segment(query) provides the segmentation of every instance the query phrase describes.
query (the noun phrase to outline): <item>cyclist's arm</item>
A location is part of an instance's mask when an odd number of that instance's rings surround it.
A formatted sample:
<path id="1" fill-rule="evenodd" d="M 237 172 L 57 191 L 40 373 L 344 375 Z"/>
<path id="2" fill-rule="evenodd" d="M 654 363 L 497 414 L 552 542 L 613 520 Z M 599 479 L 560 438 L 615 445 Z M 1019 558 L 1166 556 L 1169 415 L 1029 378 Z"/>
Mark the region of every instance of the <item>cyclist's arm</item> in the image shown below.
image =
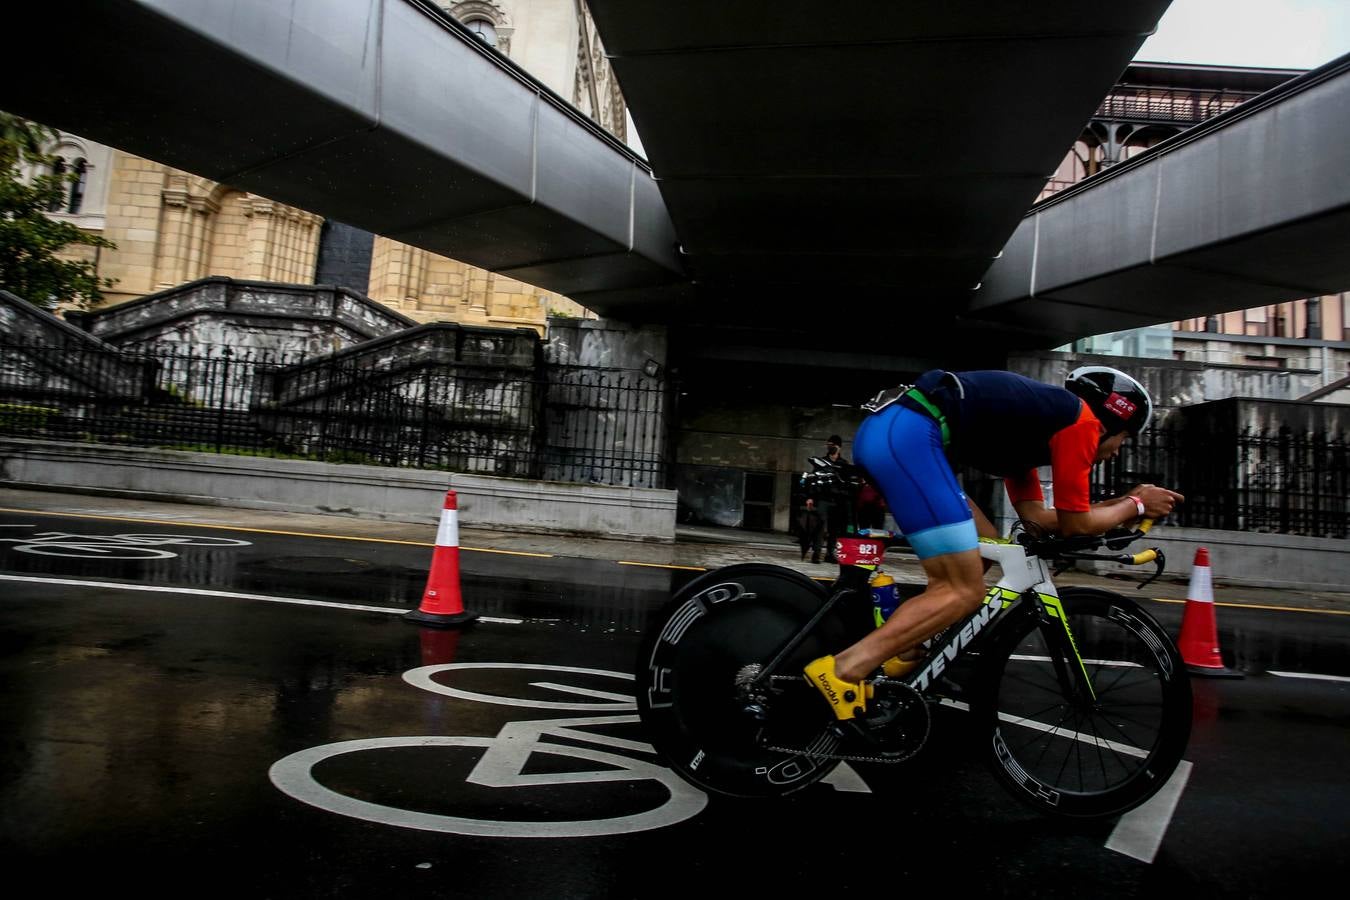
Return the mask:
<path id="1" fill-rule="evenodd" d="M 1132 499 L 1125 497 L 1098 502 L 1086 511 L 1074 511 L 1058 509 L 1047 511 L 1054 522 L 1049 527 L 1063 536 L 1083 535 L 1087 534 L 1098 535 L 1139 518 L 1137 508 Z"/>
<path id="2" fill-rule="evenodd" d="M 1053 434 L 1049 445 L 1056 504 L 1054 509 L 1046 508 L 1035 469 L 1020 478 L 1007 480 L 1008 493 L 1020 517 L 1042 528 L 1066 536 L 1103 533 L 1138 517 L 1137 506 L 1127 497 L 1093 503 L 1089 503 L 1089 477 L 1092 466 L 1096 463 L 1101 431 L 1100 424 L 1084 404 L 1077 421 Z"/>

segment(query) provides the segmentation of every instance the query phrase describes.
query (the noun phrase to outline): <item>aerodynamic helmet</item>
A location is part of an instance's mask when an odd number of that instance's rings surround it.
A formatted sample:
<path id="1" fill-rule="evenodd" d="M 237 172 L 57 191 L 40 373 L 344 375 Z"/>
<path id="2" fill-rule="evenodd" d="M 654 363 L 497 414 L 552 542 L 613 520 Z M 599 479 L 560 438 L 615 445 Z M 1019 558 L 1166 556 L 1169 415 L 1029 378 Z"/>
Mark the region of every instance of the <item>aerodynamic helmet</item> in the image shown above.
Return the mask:
<path id="1" fill-rule="evenodd" d="M 1125 430 L 1135 436 L 1148 425 L 1152 414 L 1152 402 L 1146 389 L 1134 378 L 1114 368 L 1098 366 L 1082 366 L 1072 371 L 1066 379 L 1065 388 L 1082 398 L 1111 436 Z"/>

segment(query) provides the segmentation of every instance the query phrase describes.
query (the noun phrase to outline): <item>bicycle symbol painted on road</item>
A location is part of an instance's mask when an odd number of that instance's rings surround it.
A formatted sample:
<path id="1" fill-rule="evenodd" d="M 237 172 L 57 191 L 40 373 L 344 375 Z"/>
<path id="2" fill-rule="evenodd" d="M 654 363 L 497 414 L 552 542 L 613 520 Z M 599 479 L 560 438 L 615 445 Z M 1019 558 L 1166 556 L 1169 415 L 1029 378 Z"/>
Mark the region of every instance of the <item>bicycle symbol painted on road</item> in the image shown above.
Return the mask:
<path id="1" fill-rule="evenodd" d="M 251 546 L 250 541 L 195 535 L 158 534 L 81 535 L 61 532 L 41 532 L 17 538 L 0 537 L 0 544 L 13 544 L 16 551 L 37 555 L 87 559 L 110 559 L 133 560 L 164 559 L 178 557 L 178 553 L 164 548 L 169 546 L 213 548 Z M 0 525 L 0 528 L 33 528 L 33 525 Z"/>
<path id="2" fill-rule="evenodd" d="M 404 680 L 422 690 L 470 701 L 543 710 L 593 713 L 585 716 L 507 722 L 495 736 L 435 735 L 388 737 L 336 742 L 299 751 L 276 762 L 268 773 L 274 785 L 292 798 L 327 811 L 366 821 L 428 831 L 475 836 L 565 838 L 615 835 L 666 827 L 689 819 L 704 810 L 709 798 L 664 766 L 625 754 L 655 755 L 651 745 L 586 729 L 637 723 L 635 696 L 555 681 L 530 681 L 530 687 L 572 697 L 566 700 L 527 699 L 471 691 L 434 680 L 439 673 L 472 670 L 511 670 L 556 673 L 633 681 L 633 675 L 607 670 L 525 663 L 452 663 L 415 668 L 403 674 Z M 519 788 L 647 782 L 662 787 L 665 799 L 646 811 L 612 817 L 569 820 L 492 820 L 421 812 L 361 800 L 324 785 L 314 775 L 314 766 L 337 756 L 390 749 L 427 747 L 476 748 L 484 751 L 465 782 L 487 788 Z M 596 770 L 525 773 L 536 753 L 599 764 Z M 856 774 L 844 766 L 832 782 L 838 790 L 868 791 Z M 606 749 L 581 748 L 580 742 Z"/>

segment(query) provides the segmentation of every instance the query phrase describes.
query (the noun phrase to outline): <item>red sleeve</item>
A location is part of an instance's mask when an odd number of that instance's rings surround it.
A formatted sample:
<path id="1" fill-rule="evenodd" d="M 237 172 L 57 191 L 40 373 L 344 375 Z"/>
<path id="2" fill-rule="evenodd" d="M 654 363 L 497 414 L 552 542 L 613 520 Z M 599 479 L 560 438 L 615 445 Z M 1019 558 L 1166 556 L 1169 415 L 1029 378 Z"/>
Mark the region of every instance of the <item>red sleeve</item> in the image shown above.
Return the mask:
<path id="1" fill-rule="evenodd" d="M 1086 512 L 1090 510 L 1089 476 L 1096 459 L 1101 429 L 1099 422 L 1084 402 L 1077 420 L 1071 425 L 1054 434 L 1050 440 L 1051 460 L 1055 508 L 1070 512 Z"/>
<path id="2" fill-rule="evenodd" d="M 1022 476 L 1005 478 L 1005 487 L 1010 500 L 1014 505 L 1021 501 L 1027 500 L 1043 502 L 1044 498 L 1037 469 L 1033 468 Z"/>

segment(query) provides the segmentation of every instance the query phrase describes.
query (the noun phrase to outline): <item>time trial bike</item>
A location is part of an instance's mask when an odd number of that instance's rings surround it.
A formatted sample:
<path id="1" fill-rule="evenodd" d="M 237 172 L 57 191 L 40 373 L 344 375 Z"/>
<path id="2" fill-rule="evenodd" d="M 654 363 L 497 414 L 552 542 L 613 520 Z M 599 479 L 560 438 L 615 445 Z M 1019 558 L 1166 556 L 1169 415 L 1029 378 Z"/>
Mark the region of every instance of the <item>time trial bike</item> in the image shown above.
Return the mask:
<path id="1" fill-rule="evenodd" d="M 969 701 L 993 773 L 1013 795 L 1047 814 L 1079 818 L 1114 816 L 1142 804 L 1166 783 L 1186 750 L 1191 726 L 1191 691 L 1186 668 L 1170 635 L 1135 601 L 1105 590 L 1076 586 L 1057 589 L 1051 575 L 1076 559 L 1104 560 L 1163 568 L 1163 554 L 1156 548 L 1130 555 L 1124 548 L 1147 533 L 1150 523 L 1102 537 L 1052 538 L 1021 531 L 1005 542 L 981 541 L 979 552 L 1001 570 L 977 611 L 929 640 L 922 664 L 900 677 L 876 677 L 865 717 L 840 723 L 801 671 L 807 662 L 850 645 L 876 625 L 869 581 L 886 550 L 886 540 L 863 535 L 838 540 L 839 577 L 827 588 L 789 567 L 741 563 L 705 573 L 678 591 L 642 640 L 636 672 L 637 706 L 648 737 L 665 762 L 687 781 L 711 793 L 748 798 L 785 796 L 818 781 L 841 762 L 899 763 L 919 753 L 930 735 L 932 709 L 955 684 Z"/>

